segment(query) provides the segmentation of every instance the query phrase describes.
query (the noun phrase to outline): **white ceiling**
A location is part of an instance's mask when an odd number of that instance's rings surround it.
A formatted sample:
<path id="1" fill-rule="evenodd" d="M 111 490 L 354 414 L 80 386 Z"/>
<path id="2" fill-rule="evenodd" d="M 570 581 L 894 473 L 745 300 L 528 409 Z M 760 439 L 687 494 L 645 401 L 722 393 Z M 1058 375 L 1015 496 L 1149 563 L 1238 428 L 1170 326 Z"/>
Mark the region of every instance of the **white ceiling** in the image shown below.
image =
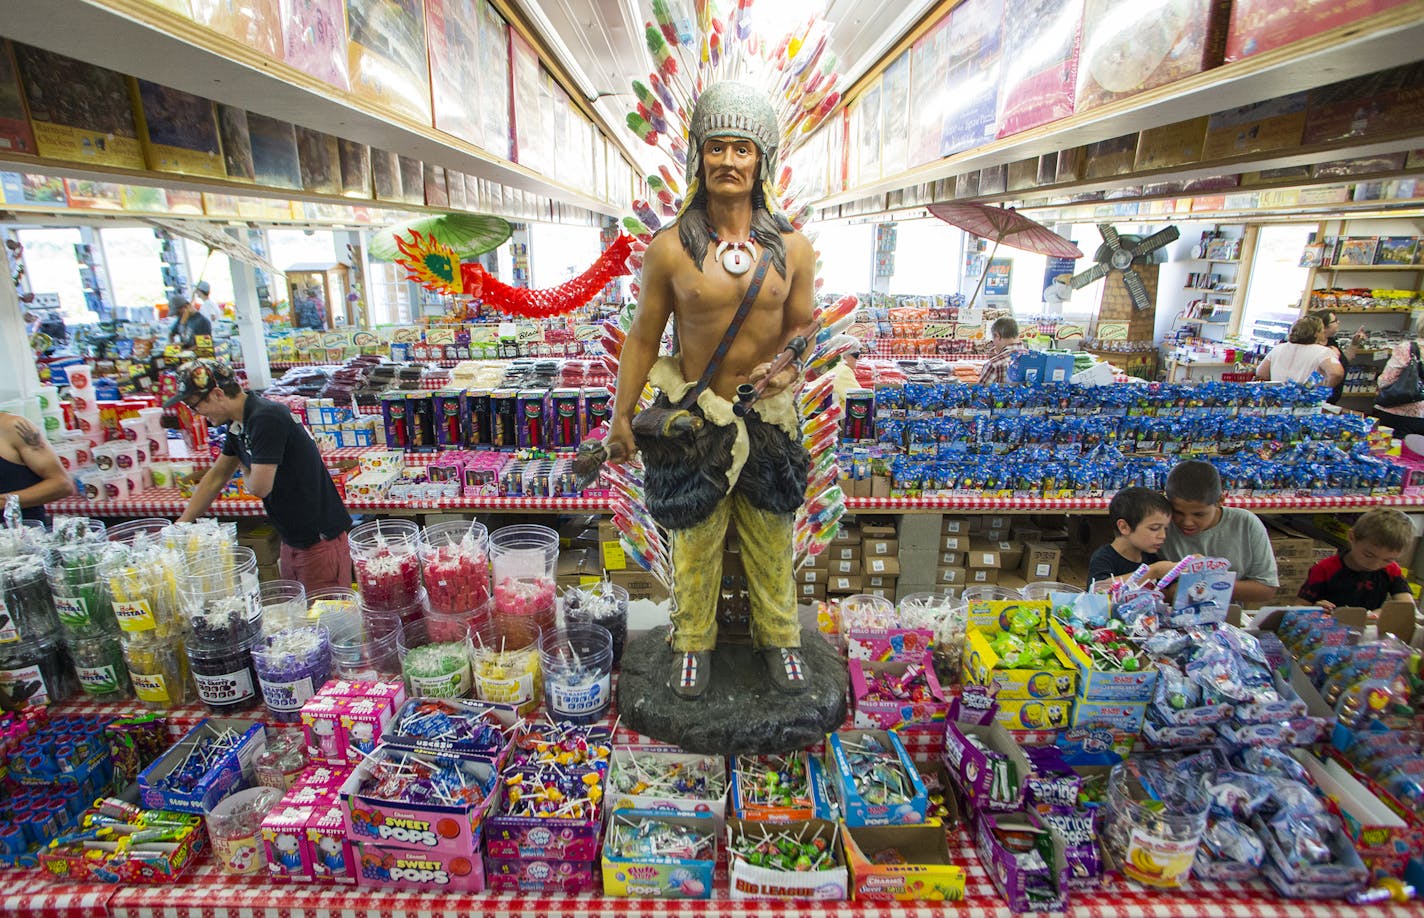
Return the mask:
<path id="1" fill-rule="evenodd" d="M 653 20 L 651 0 L 514 0 L 520 9 L 543 35 L 575 81 L 590 98 L 604 121 L 618 131 L 627 149 L 640 158 L 640 168 L 649 172 L 661 164 L 660 156 L 625 128 L 625 115 L 637 106 L 630 87 L 634 78 L 646 82 L 652 64 L 644 39 L 644 24 Z M 935 5 L 935 0 L 757 0 L 752 9 L 793 5 L 808 11 L 796 21 L 803 22 L 811 10 L 819 10 L 830 25 L 830 50 L 839 61 L 840 88 L 844 90 L 869 69 Z M 780 36 L 764 36 L 774 43 Z"/>

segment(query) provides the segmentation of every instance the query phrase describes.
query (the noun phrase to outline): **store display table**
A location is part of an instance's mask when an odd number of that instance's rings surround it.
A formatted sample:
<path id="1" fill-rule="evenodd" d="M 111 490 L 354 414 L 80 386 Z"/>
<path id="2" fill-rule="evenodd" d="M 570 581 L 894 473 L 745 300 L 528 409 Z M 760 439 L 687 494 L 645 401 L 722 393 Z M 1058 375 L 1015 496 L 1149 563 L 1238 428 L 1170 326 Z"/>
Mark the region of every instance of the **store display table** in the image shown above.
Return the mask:
<path id="1" fill-rule="evenodd" d="M 93 918 L 102 914 L 130 918 L 349 918 L 417 918 L 461 914 L 518 918 L 561 915 L 580 918 L 727 916 L 747 918 L 808 913 L 849 918 L 944 915 L 950 909 L 981 917 L 1006 918 L 1011 914 L 979 862 L 969 831 L 960 827 L 949 840 L 952 859 L 966 870 L 966 888 L 963 902 L 812 902 L 805 900 L 741 900 L 729 896 L 725 859 L 719 862 L 711 900 L 670 900 L 605 897 L 598 894 L 428 893 L 345 885 L 281 884 L 259 877 L 230 877 L 205 853 L 180 882 L 171 885 L 121 886 L 66 881 L 35 870 L 0 870 L 0 914 L 49 918 Z M 1187 890 L 1155 891 L 1115 877 L 1095 891 L 1073 894 L 1070 914 L 1084 918 L 1358 918 L 1366 913 L 1394 918 L 1424 918 L 1424 903 L 1358 907 L 1342 902 L 1281 899 L 1264 883 L 1197 883 Z M 937 761 L 944 746 L 941 732 L 932 729 L 902 733 L 908 752 L 919 761 Z M 103 703 L 75 699 L 60 706 L 56 712 L 126 716 L 140 709 L 131 702 Z M 167 713 L 171 733 L 176 739 L 207 714 L 200 705 L 189 705 Z M 616 713 L 609 712 L 617 744 L 655 742 L 617 725 Z M 1051 737 L 1026 736 L 1023 742 L 1051 742 Z"/>

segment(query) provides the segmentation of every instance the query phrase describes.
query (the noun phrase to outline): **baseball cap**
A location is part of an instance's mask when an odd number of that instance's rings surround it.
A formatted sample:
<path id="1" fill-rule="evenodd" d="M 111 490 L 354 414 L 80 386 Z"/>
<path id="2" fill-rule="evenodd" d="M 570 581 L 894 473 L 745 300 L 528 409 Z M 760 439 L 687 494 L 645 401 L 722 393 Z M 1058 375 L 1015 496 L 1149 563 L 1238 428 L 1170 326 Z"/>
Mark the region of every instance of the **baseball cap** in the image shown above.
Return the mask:
<path id="1" fill-rule="evenodd" d="M 164 401 L 165 407 L 170 407 L 195 395 L 205 395 L 216 388 L 236 383 L 236 377 L 231 367 L 221 361 L 206 359 L 198 359 L 181 364 L 176 372 L 178 384 L 175 394 Z"/>
<path id="2" fill-rule="evenodd" d="M 200 281 L 195 288 L 195 293 L 203 295 L 209 295 L 211 288 L 207 281 Z"/>

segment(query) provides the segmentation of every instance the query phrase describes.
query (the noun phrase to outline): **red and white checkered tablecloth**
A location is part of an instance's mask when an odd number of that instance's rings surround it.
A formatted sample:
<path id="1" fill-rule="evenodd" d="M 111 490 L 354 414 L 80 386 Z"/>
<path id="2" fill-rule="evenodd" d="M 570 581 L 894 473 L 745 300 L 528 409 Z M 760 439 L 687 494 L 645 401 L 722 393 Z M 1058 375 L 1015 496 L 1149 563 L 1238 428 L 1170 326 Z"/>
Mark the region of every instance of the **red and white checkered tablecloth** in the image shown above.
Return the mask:
<path id="1" fill-rule="evenodd" d="M 37 869 L 0 869 L 0 914 L 17 918 L 88 918 L 92 916 L 108 914 L 109 903 L 119 887 L 107 884 L 69 881 L 55 878 Z"/>
<path id="2" fill-rule="evenodd" d="M 93 915 L 102 913 L 107 895 L 107 914 L 120 918 L 350 918 L 367 915 L 382 918 L 434 918 L 465 914 L 499 918 L 566 916 L 573 918 L 688 918 L 705 915 L 756 918 L 809 914 L 849 918 L 933 917 L 954 910 L 984 918 L 1010 918 L 1011 914 L 978 861 L 969 834 L 961 829 L 951 840 L 950 858 L 966 870 L 966 897 L 961 903 L 811 902 L 804 900 L 735 900 L 728 894 L 725 864 L 719 864 L 712 896 L 709 900 L 671 900 L 604 897 L 593 892 L 578 895 L 493 893 L 417 892 L 353 886 L 276 884 L 261 878 L 227 877 L 209 857 L 199 862 L 182 882 L 167 886 L 131 886 L 90 892 L 92 884 L 63 884 L 27 876 L 20 891 L 0 898 L 8 914 Z M 1357 918 L 1366 912 L 1397 918 L 1424 917 L 1424 905 L 1380 906 L 1362 909 L 1338 902 L 1280 900 L 1265 884 L 1197 884 L 1186 890 L 1159 893 L 1113 877 L 1097 890 L 1073 895 L 1068 915 L 1090 918 Z"/>

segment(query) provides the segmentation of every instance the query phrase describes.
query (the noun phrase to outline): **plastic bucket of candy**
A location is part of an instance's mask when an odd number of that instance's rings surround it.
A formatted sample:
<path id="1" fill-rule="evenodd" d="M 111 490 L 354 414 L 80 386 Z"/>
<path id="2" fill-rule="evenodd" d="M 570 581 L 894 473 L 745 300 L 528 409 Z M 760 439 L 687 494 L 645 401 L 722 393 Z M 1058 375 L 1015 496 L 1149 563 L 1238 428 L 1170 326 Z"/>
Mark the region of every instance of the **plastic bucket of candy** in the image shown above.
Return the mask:
<path id="1" fill-rule="evenodd" d="M 272 632 L 304 624 L 308 617 L 308 599 L 304 585 L 296 580 L 275 580 L 259 584 L 258 597 L 262 630 Z"/>
<path id="2" fill-rule="evenodd" d="M 1081 587 L 1057 581 L 1040 581 L 1025 585 L 1020 591 L 1024 599 L 1033 601 L 1048 600 L 1053 593 L 1077 594 L 1085 592 Z"/>
<path id="3" fill-rule="evenodd" d="M 62 645 L 57 635 L 41 637 L 33 640 L 0 644 L 0 693 L 6 697 L 9 704 L 18 709 L 51 704 L 65 699 L 74 692 L 74 678 L 66 660 Z"/>
<path id="4" fill-rule="evenodd" d="M 986 602 L 1015 600 L 1024 598 L 1020 591 L 1012 588 L 995 585 L 978 585 L 966 587 L 961 595 L 962 601 L 967 605 L 982 601 Z"/>
<path id="5" fill-rule="evenodd" d="M 57 614 L 59 623 L 66 638 L 99 636 L 110 633 L 121 627 L 116 620 L 106 579 L 79 583 L 58 580 L 44 584 L 44 588 L 52 597 L 51 601 Z M 13 616 L 15 607 L 11 602 L 7 590 L 6 601 Z"/>
<path id="6" fill-rule="evenodd" d="M 179 591 L 185 616 L 190 627 L 193 644 L 204 647 L 229 646 L 248 641 L 257 634 L 261 626 L 260 585 L 258 579 L 255 553 L 246 546 L 234 546 L 214 556 L 189 565 L 185 568 Z"/>
<path id="7" fill-rule="evenodd" d="M 306 617 L 308 623 L 321 620 L 325 615 L 349 609 L 357 614 L 360 610 L 360 600 L 355 590 L 348 588 L 328 587 L 306 593 L 308 606 Z"/>
<path id="8" fill-rule="evenodd" d="M 173 524 L 170 520 L 159 518 L 146 518 L 127 521 L 108 529 L 106 535 L 109 541 L 130 545 L 136 541 L 156 542 L 167 528 Z"/>
<path id="9" fill-rule="evenodd" d="M 0 625 L 0 643 L 33 640 L 51 635 L 59 628 L 60 620 L 42 559 L 33 555 L 23 555 L 0 561 Z M 107 623 L 111 631 L 113 625 L 111 616 Z"/>
<path id="10" fill-rule="evenodd" d="M 349 545 L 358 586 L 363 603 L 369 608 L 380 611 L 395 611 L 410 607 L 421 590 L 421 574 L 418 554 L 419 528 L 413 521 L 400 519 L 378 519 L 357 526 L 349 533 Z"/>
<path id="11" fill-rule="evenodd" d="M 597 624 L 572 622 L 562 629 L 544 633 L 538 641 L 548 715 L 554 720 L 585 724 L 600 720 L 607 711 L 611 700 L 612 640 L 608 630 Z"/>
<path id="12" fill-rule="evenodd" d="M 190 668 L 199 699 L 213 714 L 224 714 L 244 710 L 253 706 L 258 700 L 258 680 L 252 657 L 251 648 L 254 637 L 229 644 L 207 647 L 190 643 L 187 649 Z"/>
<path id="13" fill-rule="evenodd" d="M 431 623 L 423 620 L 401 625 L 396 636 L 396 643 L 407 690 L 411 696 L 457 698 L 469 697 L 472 688 L 471 663 L 471 639 L 469 626 L 452 623 L 432 627 Z"/>
<path id="14" fill-rule="evenodd" d="M 552 630 L 555 624 L 556 603 L 555 578 L 559 547 L 558 532 L 548 527 L 530 524 L 502 527 L 490 535 L 490 550 L 493 572 L 497 622 L 503 627 L 506 619 L 531 618 L 541 630 Z"/>
<path id="15" fill-rule="evenodd" d="M 448 613 L 437 611 L 431 606 L 424 609 L 423 616 L 433 633 L 446 633 L 463 626 L 469 627 L 472 632 L 490 622 L 493 609 L 493 602 L 492 598 L 480 607 L 471 610 Z"/>
<path id="16" fill-rule="evenodd" d="M 212 844 L 214 857 L 223 872 L 232 875 L 251 875 L 265 872 L 266 861 L 261 833 L 261 821 L 283 796 L 283 791 L 273 787 L 259 786 L 239 791 L 221 800 L 204 818 Z"/>
<path id="17" fill-rule="evenodd" d="M 961 679 L 962 657 L 966 634 L 967 618 L 967 605 L 947 593 L 922 592 L 905 595 L 897 605 L 897 613 L 907 627 L 931 629 L 935 635 L 932 656 L 935 673 L 942 686 L 958 684 Z"/>
<path id="18" fill-rule="evenodd" d="M 109 701 L 127 698 L 132 688 L 122 649 L 122 641 L 117 633 L 103 635 L 69 637 L 66 642 L 80 687 L 84 694 L 95 700 Z"/>
<path id="19" fill-rule="evenodd" d="M 156 710 L 168 710 L 191 701 L 188 665 L 182 641 L 176 637 L 135 636 L 125 640 L 123 644 L 123 654 L 135 695 L 146 707 Z"/>
<path id="20" fill-rule="evenodd" d="M 616 667 L 620 662 L 626 638 L 629 596 L 625 588 L 607 581 L 599 582 L 566 590 L 562 597 L 565 622 L 586 622 L 601 626 L 608 630 L 612 638 L 613 662 Z"/>
<path id="21" fill-rule="evenodd" d="M 897 627 L 896 605 L 889 600 L 875 594 L 855 594 L 846 596 L 839 601 L 841 628 L 842 634 L 859 630 L 882 630 Z"/>
<path id="22" fill-rule="evenodd" d="M 377 681 L 398 678 L 402 674 L 396 638 L 401 623 L 395 614 L 375 612 L 364 614 L 356 607 L 326 612 L 319 621 L 328 631 L 332 657 L 332 675 L 336 678 Z"/>
<path id="23" fill-rule="evenodd" d="M 251 653 L 264 700 L 272 717 L 279 722 L 298 722 L 301 706 L 322 686 L 329 676 L 331 667 L 331 655 L 327 630 L 319 624 L 288 629 L 263 636 L 253 643 Z"/>
<path id="24" fill-rule="evenodd" d="M 363 615 L 391 614 L 395 615 L 403 624 L 411 624 L 424 620 L 427 609 L 427 602 L 423 589 L 419 589 L 410 603 L 393 609 L 389 609 L 370 605 L 366 602 L 364 596 L 360 597 L 359 607 Z"/>
<path id="25" fill-rule="evenodd" d="M 120 548 L 113 542 L 110 555 L 100 567 L 100 578 L 106 586 L 114 617 L 127 637 L 138 639 L 170 638 L 182 631 L 179 609 L 178 578 L 175 567 L 178 562 L 178 555 L 165 547 L 135 543 Z"/>
<path id="26" fill-rule="evenodd" d="M 425 527 L 419 535 L 419 549 L 423 581 L 431 610 L 440 613 L 459 613 L 483 607 L 491 598 L 490 571 L 486 527 L 475 521 L 451 521 Z"/>
<path id="27" fill-rule="evenodd" d="M 540 629 L 531 621 L 526 619 L 511 619 L 503 629 L 492 621 L 473 631 L 473 669 L 475 697 L 481 700 L 515 705 L 520 714 L 528 715 L 536 709 L 541 700 L 542 688 L 539 646 Z"/>
<path id="28" fill-rule="evenodd" d="M 1125 875 L 1147 885 L 1170 888 L 1179 886 L 1190 872 L 1198 845 L 1206 825 L 1209 797 L 1203 785 L 1186 771 L 1177 771 L 1161 760 L 1132 758 L 1113 767 L 1108 780 L 1107 800 L 1103 818 L 1103 844 Z"/>

